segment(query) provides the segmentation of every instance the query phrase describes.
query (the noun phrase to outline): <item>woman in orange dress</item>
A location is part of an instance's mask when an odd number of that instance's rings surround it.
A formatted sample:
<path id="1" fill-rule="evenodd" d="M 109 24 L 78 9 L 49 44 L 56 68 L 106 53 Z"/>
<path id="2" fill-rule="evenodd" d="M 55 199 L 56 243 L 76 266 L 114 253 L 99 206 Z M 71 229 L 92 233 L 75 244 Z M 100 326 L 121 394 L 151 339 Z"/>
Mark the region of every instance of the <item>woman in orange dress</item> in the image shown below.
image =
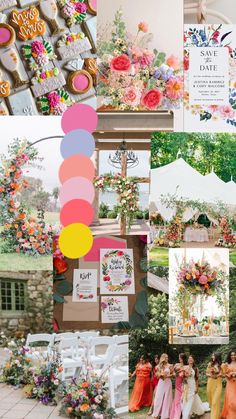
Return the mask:
<path id="1" fill-rule="evenodd" d="M 132 412 L 139 411 L 143 407 L 150 407 L 152 403 L 152 384 L 151 380 L 152 366 L 149 361 L 146 357 L 142 356 L 139 361 L 134 372 L 133 373 L 130 378 L 132 379 L 136 375 L 136 379 L 130 399 L 129 404 L 129 411 Z"/>
<path id="2" fill-rule="evenodd" d="M 227 379 L 227 383 L 226 387 L 224 403 L 223 409 L 221 417 L 224 419 L 235 419 L 236 417 L 236 353 L 235 351 L 231 351 L 228 356 L 227 359 L 227 363 L 224 370 L 225 375 Z"/>

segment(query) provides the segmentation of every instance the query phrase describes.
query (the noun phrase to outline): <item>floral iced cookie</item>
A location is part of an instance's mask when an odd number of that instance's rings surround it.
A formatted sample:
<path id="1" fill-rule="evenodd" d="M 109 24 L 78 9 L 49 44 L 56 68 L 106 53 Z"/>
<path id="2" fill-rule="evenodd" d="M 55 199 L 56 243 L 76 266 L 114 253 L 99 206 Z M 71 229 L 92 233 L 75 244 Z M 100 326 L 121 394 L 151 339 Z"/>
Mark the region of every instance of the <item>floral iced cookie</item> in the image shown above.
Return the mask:
<path id="1" fill-rule="evenodd" d="M 18 38 L 24 41 L 33 39 L 38 36 L 43 36 L 46 31 L 46 26 L 43 20 L 39 18 L 39 12 L 36 7 L 32 6 L 31 8 L 25 9 L 21 11 L 13 10 L 10 15 L 10 24 L 15 28 Z"/>
<path id="2" fill-rule="evenodd" d="M 16 0 L 0 0 L 0 11 L 2 11 L 10 8 L 16 6 L 17 2 Z"/>
<path id="3" fill-rule="evenodd" d="M 88 39 L 83 32 L 82 32 L 75 34 L 76 33 L 71 33 L 67 35 L 63 35 L 61 39 L 57 42 L 58 48 L 58 52 L 60 56 L 61 59 L 70 59 L 78 57 L 80 54 L 89 50 L 92 48 L 90 43 Z"/>
<path id="4" fill-rule="evenodd" d="M 92 46 L 92 52 L 95 53 L 96 53 L 96 46 L 97 28 L 97 20 L 96 16 L 95 16 L 90 19 L 89 19 L 85 22 L 83 22 L 83 29 L 86 34 L 87 35 Z"/>
<path id="5" fill-rule="evenodd" d="M 54 90 L 59 89 L 65 85 L 66 81 L 62 72 L 56 67 L 54 68 L 49 70 L 43 71 L 37 71 L 35 76 L 32 80 L 32 85 L 31 89 L 33 93 L 36 98 L 44 95 Z"/>
<path id="6" fill-rule="evenodd" d="M 71 92 L 75 93 L 76 94 L 82 94 L 86 93 L 92 88 L 93 84 L 93 80 L 91 75 L 85 70 L 79 70 L 69 74 L 67 82 L 68 82 L 68 86 Z"/>
<path id="7" fill-rule="evenodd" d="M 38 101 L 38 104 L 40 109 L 43 114 L 50 115 L 62 115 L 68 107 L 70 107 L 74 102 L 71 98 L 69 94 L 63 89 L 59 89 L 56 91 L 51 92 L 45 96 L 41 97 Z"/>
<path id="8" fill-rule="evenodd" d="M 52 30 L 52 34 L 55 35 L 61 32 L 65 32 L 65 29 L 60 27 L 57 18 L 58 13 L 58 9 L 57 4 L 55 0 L 44 0 L 39 3 L 40 10 L 43 16 L 48 22 Z"/>
<path id="9" fill-rule="evenodd" d="M 38 115 L 37 107 L 36 107 L 34 99 L 30 90 L 31 89 L 25 89 L 27 90 L 22 90 L 8 97 L 7 100 L 9 104 L 9 106 L 13 115 L 20 115 L 27 116 Z"/>
<path id="10" fill-rule="evenodd" d="M 88 7 L 88 12 L 93 15 L 96 15 L 97 13 L 97 0 L 86 0 L 86 3 Z"/>
<path id="11" fill-rule="evenodd" d="M 15 41 L 15 32 L 13 28 L 9 25 L 5 23 L 0 23 L 0 47 L 6 47 L 12 45 Z"/>
<path id="12" fill-rule="evenodd" d="M 70 27 L 74 25 L 75 24 L 79 24 L 85 20 L 87 15 L 87 6 L 84 2 L 84 0 L 59 0 L 58 3 L 61 10 L 61 12 L 63 16 L 66 20 L 68 26 Z"/>
<path id="13" fill-rule="evenodd" d="M 57 58 L 53 51 L 53 48 L 50 42 L 44 40 L 42 41 L 34 41 L 30 44 L 27 44 L 23 45 L 22 50 L 24 58 L 28 61 L 29 65 L 30 70 L 38 70 L 39 68 L 43 68 L 47 66 L 51 60 L 53 60 Z"/>

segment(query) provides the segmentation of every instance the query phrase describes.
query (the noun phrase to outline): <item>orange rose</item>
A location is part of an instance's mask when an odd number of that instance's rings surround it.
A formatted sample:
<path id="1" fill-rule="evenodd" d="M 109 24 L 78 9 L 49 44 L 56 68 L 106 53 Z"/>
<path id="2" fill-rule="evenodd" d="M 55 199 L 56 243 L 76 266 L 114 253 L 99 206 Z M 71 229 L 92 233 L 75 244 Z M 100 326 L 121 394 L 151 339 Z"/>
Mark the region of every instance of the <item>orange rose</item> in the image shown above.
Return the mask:
<path id="1" fill-rule="evenodd" d="M 36 250 L 37 249 L 41 246 L 37 243 L 34 243 L 33 246 Z"/>
<path id="2" fill-rule="evenodd" d="M 22 232 L 18 231 L 20 232 L 17 232 L 16 236 L 17 238 L 21 238 L 22 236 Z"/>
<path id="3" fill-rule="evenodd" d="M 85 404 L 81 404 L 80 409 L 83 413 L 84 412 L 88 411 L 90 407 L 89 404 L 83 403 Z"/>
<path id="4" fill-rule="evenodd" d="M 72 407 L 68 407 L 67 409 L 67 413 L 72 413 L 73 409 Z"/>
<path id="5" fill-rule="evenodd" d="M 44 254 L 45 252 L 45 250 L 41 247 L 39 247 L 38 250 L 40 254 Z"/>
<path id="6" fill-rule="evenodd" d="M 83 383 L 82 384 L 82 388 L 88 388 L 89 386 L 90 385 L 86 382 L 85 382 Z"/>
<path id="7" fill-rule="evenodd" d="M 5 190 L 5 188 L 4 187 L 0 187 L 0 193 L 4 192 Z"/>
<path id="8" fill-rule="evenodd" d="M 26 215 L 25 213 L 22 213 L 18 215 L 18 219 L 25 219 Z"/>
<path id="9" fill-rule="evenodd" d="M 35 234 L 34 233 L 34 229 L 30 228 L 28 230 L 28 234 L 31 235 Z"/>

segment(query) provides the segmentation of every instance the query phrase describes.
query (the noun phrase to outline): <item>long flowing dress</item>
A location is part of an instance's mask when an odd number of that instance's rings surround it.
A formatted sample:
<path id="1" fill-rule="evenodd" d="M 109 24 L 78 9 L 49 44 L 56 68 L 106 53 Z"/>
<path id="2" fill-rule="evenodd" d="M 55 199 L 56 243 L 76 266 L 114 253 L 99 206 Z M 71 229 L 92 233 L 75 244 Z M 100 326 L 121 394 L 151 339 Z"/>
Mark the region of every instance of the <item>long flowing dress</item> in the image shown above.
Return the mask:
<path id="1" fill-rule="evenodd" d="M 234 379 L 233 380 L 232 378 L 227 380 L 223 410 L 221 416 L 222 418 L 227 419 L 235 419 L 236 417 L 236 378 Z M 227 374 L 231 373 L 235 373 L 236 375 L 236 365 L 231 365 L 230 363 L 227 367 Z"/>
<path id="2" fill-rule="evenodd" d="M 182 408 L 181 401 L 182 403 L 183 384 L 183 377 L 179 376 L 177 376 L 175 382 L 175 393 L 174 400 L 172 404 L 171 410 L 170 419 L 180 419 L 181 417 Z"/>
<path id="3" fill-rule="evenodd" d="M 158 366 L 157 365 L 153 368 L 153 372 L 152 383 L 153 390 L 154 392 L 159 381 L 159 377 L 157 377 L 157 370 Z"/>
<path id="4" fill-rule="evenodd" d="M 146 363 L 144 364 L 138 363 L 136 367 L 136 378 L 133 390 L 130 398 L 129 405 L 129 411 L 134 412 L 139 410 L 143 407 L 150 407 L 152 403 L 152 386 L 151 379 L 150 374 L 151 376 L 152 367 L 150 363 Z"/>
<path id="5" fill-rule="evenodd" d="M 182 419 L 190 419 L 191 415 L 194 414 L 198 416 L 200 416 L 204 414 L 209 408 L 209 407 L 208 403 L 202 403 L 202 402 L 198 394 L 196 394 L 196 386 L 195 373 L 194 369 L 191 369 L 190 375 L 187 379 L 187 381 L 184 385 L 183 395 L 182 414 Z"/>
<path id="6" fill-rule="evenodd" d="M 220 419 L 221 415 L 220 416 L 221 411 L 220 407 L 222 388 L 222 376 L 221 378 L 220 376 L 216 378 L 208 377 L 207 384 L 207 397 L 211 410 L 210 418 L 213 419 Z M 207 374 L 210 374 L 212 368 L 211 364 L 208 364 L 207 370 Z M 219 374 L 221 371 L 221 367 L 219 367 Z"/>
<path id="7" fill-rule="evenodd" d="M 171 379 L 168 377 L 164 379 L 160 378 L 156 390 L 154 400 L 153 416 L 154 418 L 159 416 L 163 419 L 168 419 L 170 416 L 172 401 L 172 384 Z M 163 371 L 166 375 L 170 375 L 170 368 L 166 367 Z"/>

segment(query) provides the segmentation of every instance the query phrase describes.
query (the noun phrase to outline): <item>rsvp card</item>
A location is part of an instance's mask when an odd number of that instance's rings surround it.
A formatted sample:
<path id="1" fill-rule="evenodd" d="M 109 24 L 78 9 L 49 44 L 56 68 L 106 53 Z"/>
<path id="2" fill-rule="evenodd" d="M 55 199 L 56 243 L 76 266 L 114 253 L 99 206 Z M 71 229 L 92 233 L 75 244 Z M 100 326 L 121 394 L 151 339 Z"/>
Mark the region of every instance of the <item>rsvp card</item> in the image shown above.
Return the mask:
<path id="1" fill-rule="evenodd" d="M 135 294 L 134 275 L 134 268 L 133 253 L 133 249 L 100 249 L 100 294 Z"/>
<path id="2" fill-rule="evenodd" d="M 121 321 L 125 322 L 129 321 L 128 304 L 128 297 L 126 296 L 102 296 L 101 299 L 101 322 L 104 323 L 114 323 L 121 322 Z"/>
<path id="3" fill-rule="evenodd" d="M 197 25 L 185 25 L 184 40 L 184 81 L 185 85 L 184 100 L 184 131 L 190 132 L 236 132 L 236 25 L 219 24 L 211 25 L 205 25 L 201 24 Z"/>
<path id="4" fill-rule="evenodd" d="M 72 301 L 75 302 L 96 302 L 97 300 L 97 282 L 98 284 L 97 275 L 97 270 L 95 269 L 74 269 L 73 282 L 73 292 Z"/>

